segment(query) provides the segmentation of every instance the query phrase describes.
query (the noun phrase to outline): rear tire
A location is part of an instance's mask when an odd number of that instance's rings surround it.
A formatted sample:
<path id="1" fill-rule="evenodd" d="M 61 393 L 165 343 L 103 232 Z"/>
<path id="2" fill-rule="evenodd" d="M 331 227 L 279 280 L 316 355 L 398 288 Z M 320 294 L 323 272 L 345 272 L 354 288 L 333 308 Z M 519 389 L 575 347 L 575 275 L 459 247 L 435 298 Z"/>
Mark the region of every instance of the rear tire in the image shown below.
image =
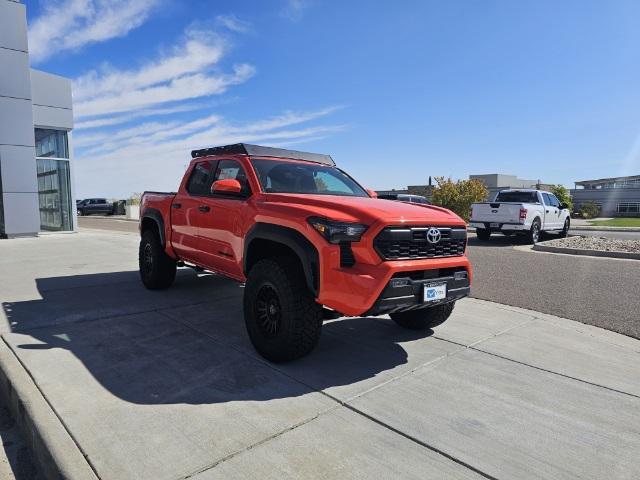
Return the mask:
<path id="1" fill-rule="evenodd" d="M 476 234 L 479 240 L 485 241 L 489 239 L 491 235 L 491 231 L 487 229 L 477 228 L 476 230 Z"/>
<path id="2" fill-rule="evenodd" d="M 158 234 L 152 230 L 145 230 L 142 235 L 139 250 L 139 269 L 141 279 L 146 288 L 154 290 L 159 289 L 165 289 L 171 286 L 175 279 L 177 266 L 176 261 L 166 254 L 161 244 Z"/>
<path id="3" fill-rule="evenodd" d="M 531 227 L 527 235 L 527 240 L 529 244 L 534 245 L 540 240 L 541 234 L 540 228 L 541 228 L 540 220 L 537 217 L 533 222 Z"/>
<path id="4" fill-rule="evenodd" d="M 314 349 L 320 338 L 323 316 L 322 306 L 315 302 L 314 295 L 309 290 L 300 265 L 295 259 L 284 257 L 259 260 L 250 270 L 244 290 L 244 318 L 249 337 L 256 350 L 266 359 L 273 362 L 285 362 L 297 359 L 306 355 Z"/>
<path id="5" fill-rule="evenodd" d="M 452 313 L 456 301 L 451 302 L 431 307 L 403 312 L 399 312 L 390 314 L 391 319 L 398 325 L 411 330 L 422 330 L 434 328 L 446 321 Z"/>

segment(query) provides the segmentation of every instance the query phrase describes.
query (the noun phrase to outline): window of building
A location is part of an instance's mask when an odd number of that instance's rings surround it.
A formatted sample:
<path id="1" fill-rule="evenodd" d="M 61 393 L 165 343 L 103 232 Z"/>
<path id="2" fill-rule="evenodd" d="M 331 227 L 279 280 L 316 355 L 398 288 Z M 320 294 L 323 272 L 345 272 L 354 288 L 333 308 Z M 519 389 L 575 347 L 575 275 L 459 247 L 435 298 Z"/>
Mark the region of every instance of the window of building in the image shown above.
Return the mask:
<path id="1" fill-rule="evenodd" d="M 71 197 L 71 190 L 68 139 L 66 130 L 35 129 L 37 173 L 41 229 L 45 231 L 67 231 L 73 229 Z"/>
<path id="2" fill-rule="evenodd" d="M 623 203 L 618 203 L 617 206 L 617 213 L 633 214 L 637 214 L 640 213 L 640 202 L 627 202 Z"/>

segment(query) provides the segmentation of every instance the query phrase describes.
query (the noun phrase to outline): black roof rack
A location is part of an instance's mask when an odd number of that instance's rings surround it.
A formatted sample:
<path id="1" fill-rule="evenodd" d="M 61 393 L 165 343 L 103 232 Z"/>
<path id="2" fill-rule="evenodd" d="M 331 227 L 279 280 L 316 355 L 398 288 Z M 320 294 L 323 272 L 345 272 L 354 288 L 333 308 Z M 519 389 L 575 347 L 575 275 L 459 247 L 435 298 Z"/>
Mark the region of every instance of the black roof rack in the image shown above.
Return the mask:
<path id="1" fill-rule="evenodd" d="M 204 157 L 214 155 L 222 155 L 226 154 L 233 155 L 242 154 L 252 156 L 258 156 L 277 157 L 307 161 L 325 164 L 335 166 L 333 159 L 328 155 L 276 148 L 242 143 L 208 148 L 191 151 L 192 158 Z"/>

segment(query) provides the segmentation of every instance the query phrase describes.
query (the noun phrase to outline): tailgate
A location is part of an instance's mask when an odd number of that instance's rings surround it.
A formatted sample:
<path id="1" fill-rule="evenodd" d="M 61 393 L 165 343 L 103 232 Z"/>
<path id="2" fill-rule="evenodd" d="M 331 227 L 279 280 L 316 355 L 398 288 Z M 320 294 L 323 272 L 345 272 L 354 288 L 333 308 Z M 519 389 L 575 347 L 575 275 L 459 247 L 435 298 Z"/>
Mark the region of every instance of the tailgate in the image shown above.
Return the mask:
<path id="1" fill-rule="evenodd" d="M 511 203 L 482 203 L 480 204 L 474 204 L 472 208 L 472 216 L 471 221 L 474 222 L 505 223 L 519 223 L 519 214 L 523 204 Z"/>

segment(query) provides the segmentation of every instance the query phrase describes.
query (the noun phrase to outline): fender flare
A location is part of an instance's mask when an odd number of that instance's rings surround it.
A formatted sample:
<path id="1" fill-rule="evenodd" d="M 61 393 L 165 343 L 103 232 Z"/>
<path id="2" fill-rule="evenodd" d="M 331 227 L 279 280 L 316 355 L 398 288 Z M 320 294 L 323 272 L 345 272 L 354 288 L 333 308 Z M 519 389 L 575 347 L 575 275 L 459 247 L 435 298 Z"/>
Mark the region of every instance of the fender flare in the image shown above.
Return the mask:
<path id="1" fill-rule="evenodd" d="M 267 240 L 282 244 L 289 248 L 299 257 L 303 270 L 307 285 L 312 292 L 317 296 L 319 289 L 319 257 L 318 252 L 314 245 L 300 232 L 292 228 L 266 223 L 258 222 L 248 231 L 245 237 L 243 256 L 243 271 L 246 277 L 247 273 L 248 252 L 254 240 Z"/>
<path id="2" fill-rule="evenodd" d="M 158 230 L 160 241 L 163 248 L 167 247 L 166 246 L 164 219 L 160 211 L 154 208 L 145 208 L 141 216 L 141 226 L 145 218 L 146 219 L 150 219 L 154 221 Z"/>

